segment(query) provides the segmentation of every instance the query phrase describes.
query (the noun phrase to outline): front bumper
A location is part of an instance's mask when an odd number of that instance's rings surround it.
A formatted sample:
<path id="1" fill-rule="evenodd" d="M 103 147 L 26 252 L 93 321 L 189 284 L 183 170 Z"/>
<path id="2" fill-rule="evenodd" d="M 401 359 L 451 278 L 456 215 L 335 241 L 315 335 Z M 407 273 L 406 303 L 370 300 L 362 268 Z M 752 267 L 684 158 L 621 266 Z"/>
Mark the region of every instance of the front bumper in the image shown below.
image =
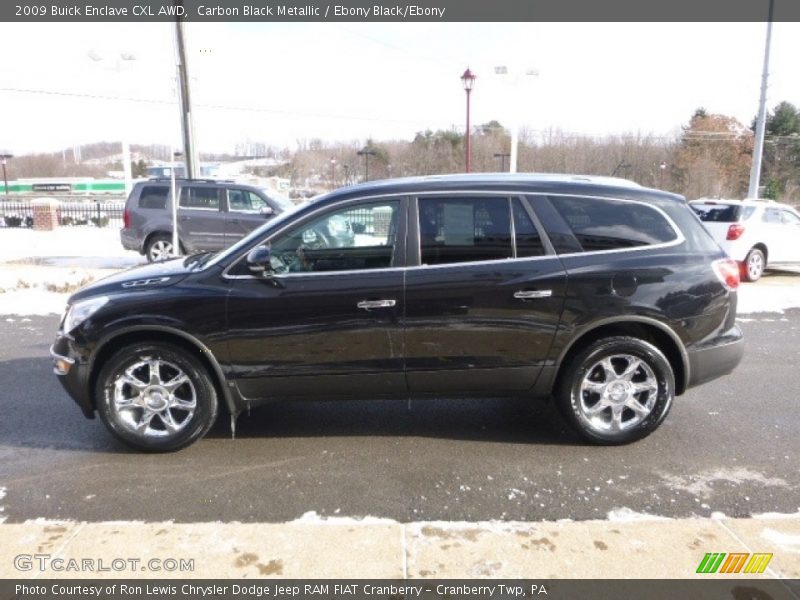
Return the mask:
<path id="1" fill-rule="evenodd" d="M 690 377 L 687 387 L 693 387 L 731 373 L 742 360 L 744 353 L 743 334 L 739 327 L 734 325 L 731 329 L 712 339 L 687 349 L 690 369 Z"/>
<path id="2" fill-rule="evenodd" d="M 49 350 L 54 363 L 54 371 L 62 385 L 70 396 L 77 404 L 87 418 L 94 418 L 94 410 L 89 382 L 90 369 L 88 363 L 75 351 L 69 338 L 59 335 Z"/>

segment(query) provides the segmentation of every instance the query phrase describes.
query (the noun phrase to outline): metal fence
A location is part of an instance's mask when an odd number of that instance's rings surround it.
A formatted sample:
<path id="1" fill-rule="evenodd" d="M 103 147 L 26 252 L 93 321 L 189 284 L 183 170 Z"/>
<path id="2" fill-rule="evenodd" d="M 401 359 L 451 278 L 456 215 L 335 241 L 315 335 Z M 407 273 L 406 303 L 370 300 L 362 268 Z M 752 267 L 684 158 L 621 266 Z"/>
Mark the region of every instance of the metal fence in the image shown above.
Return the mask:
<path id="1" fill-rule="evenodd" d="M 123 220 L 124 202 L 63 202 L 58 205 L 57 212 L 58 223 L 63 226 L 84 226 L 107 227 L 112 226 L 121 227 Z M 30 202 L 22 201 L 10 201 L 2 200 L 0 204 L 0 227 L 33 227 L 33 207 Z"/>
<path id="2" fill-rule="evenodd" d="M 81 203 L 70 202 L 68 203 L 61 203 L 58 209 L 58 222 L 63 226 L 80 226 L 93 225 L 99 227 L 122 226 L 123 219 L 124 203 L 104 202 Z"/>
<path id="3" fill-rule="evenodd" d="M 33 227 L 33 210 L 32 206 L 29 202 L 19 201 L 0 201 L 0 226 L 11 227 Z"/>

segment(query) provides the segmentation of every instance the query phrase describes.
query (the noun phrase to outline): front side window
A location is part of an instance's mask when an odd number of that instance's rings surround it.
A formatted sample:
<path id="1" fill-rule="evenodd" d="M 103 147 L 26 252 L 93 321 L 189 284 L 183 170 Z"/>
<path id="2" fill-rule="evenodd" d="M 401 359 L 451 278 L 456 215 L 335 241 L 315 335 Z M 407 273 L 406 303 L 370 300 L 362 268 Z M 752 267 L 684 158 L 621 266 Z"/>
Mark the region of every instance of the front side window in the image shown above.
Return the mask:
<path id="1" fill-rule="evenodd" d="M 449 198 L 419 198 L 419 220 L 421 264 L 430 265 L 505 259 L 513 257 L 510 213 L 508 197 L 491 197 L 471 198 L 467 197 Z"/>
<path id="2" fill-rule="evenodd" d="M 568 225 L 584 251 L 598 251 L 646 246 L 674 241 L 679 236 L 662 214 L 652 207 L 641 203 L 602 198 L 592 198 L 549 196 L 550 202 Z"/>
<path id="3" fill-rule="evenodd" d="M 181 208 L 194 209 L 219 210 L 219 196 L 217 188 L 185 186 L 181 190 L 179 204 Z"/>
<path id="4" fill-rule="evenodd" d="M 272 269 L 276 273 L 299 272 L 322 272 L 387 268 L 393 265 L 396 233 L 400 203 L 396 200 L 353 205 L 331 211 L 282 235 L 271 244 Z"/>
<path id="5" fill-rule="evenodd" d="M 227 192 L 229 210 L 235 212 L 256 212 L 262 210 L 268 206 L 265 200 L 256 194 L 247 190 L 233 189 L 229 189 Z"/>

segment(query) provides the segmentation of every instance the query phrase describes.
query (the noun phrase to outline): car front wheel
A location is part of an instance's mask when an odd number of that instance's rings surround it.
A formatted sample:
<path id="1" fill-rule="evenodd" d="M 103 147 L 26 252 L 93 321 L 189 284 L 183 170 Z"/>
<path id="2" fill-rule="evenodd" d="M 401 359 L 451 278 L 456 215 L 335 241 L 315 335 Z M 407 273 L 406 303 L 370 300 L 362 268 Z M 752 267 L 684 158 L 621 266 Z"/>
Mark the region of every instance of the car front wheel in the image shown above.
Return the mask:
<path id="1" fill-rule="evenodd" d="M 608 445 L 629 443 L 645 437 L 657 428 L 667 415 L 672 403 L 675 388 L 673 371 L 668 360 L 656 346 L 637 338 L 620 336 L 598 340 L 581 351 L 567 365 L 556 391 L 558 406 L 567 421 L 585 438 L 595 443 Z"/>
<path id="2" fill-rule="evenodd" d="M 109 359 L 100 371 L 95 390 L 96 406 L 101 419 L 112 434 L 129 446 L 148 452 L 166 452 L 181 449 L 203 436 L 213 424 L 217 416 L 218 406 L 216 391 L 202 363 L 185 350 L 168 344 L 140 343 L 121 350 Z"/>

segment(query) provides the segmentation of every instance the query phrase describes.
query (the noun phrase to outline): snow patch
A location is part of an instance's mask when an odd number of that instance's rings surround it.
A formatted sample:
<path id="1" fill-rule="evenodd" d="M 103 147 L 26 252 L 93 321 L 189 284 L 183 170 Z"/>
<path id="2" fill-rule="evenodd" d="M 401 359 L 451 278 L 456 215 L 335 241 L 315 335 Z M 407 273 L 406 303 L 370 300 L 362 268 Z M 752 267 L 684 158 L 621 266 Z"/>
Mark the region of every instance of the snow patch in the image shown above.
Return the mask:
<path id="1" fill-rule="evenodd" d="M 797 283 L 782 285 L 767 281 L 762 281 L 755 284 L 748 284 L 740 286 L 738 292 L 737 314 L 770 313 L 783 313 L 785 309 L 800 307 L 800 277 Z M 737 317 L 740 322 L 746 320 Z"/>
<path id="2" fill-rule="evenodd" d="M 770 528 L 767 528 L 761 531 L 761 537 L 779 548 L 783 551 L 787 552 L 800 554 L 800 535 L 784 533 Z"/>
<path id="3" fill-rule="evenodd" d="M 290 522 L 292 524 L 315 524 L 338 525 L 397 524 L 396 520 L 388 518 L 370 516 L 356 517 L 325 517 L 320 515 L 315 511 L 308 511 L 296 519 Z"/>
<path id="4" fill-rule="evenodd" d="M 718 482 L 737 484 L 748 483 L 756 483 L 763 486 L 780 487 L 789 487 L 788 483 L 783 479 L 775 477 L 770 478 L 761 473 L 745 468 L 728 469 L 722 468 L 711 471 L 708 471 L 694 475 L 684 476 L 661 474 L 662 479 L 671 489 L 684 491 L 704 499 L 709 499 L 714 492 L 713 485 Z"/>
<path id="5" fill-rule="evenodd" d="M 620 508 L 615 508 L 607 513 L 607 520 L 611 522 L 631 522 L 654 521 L 667 521 L 671 520 L 670 518 L 642 512 L 638 512 L 626 507 L 622 507 Z"/>

